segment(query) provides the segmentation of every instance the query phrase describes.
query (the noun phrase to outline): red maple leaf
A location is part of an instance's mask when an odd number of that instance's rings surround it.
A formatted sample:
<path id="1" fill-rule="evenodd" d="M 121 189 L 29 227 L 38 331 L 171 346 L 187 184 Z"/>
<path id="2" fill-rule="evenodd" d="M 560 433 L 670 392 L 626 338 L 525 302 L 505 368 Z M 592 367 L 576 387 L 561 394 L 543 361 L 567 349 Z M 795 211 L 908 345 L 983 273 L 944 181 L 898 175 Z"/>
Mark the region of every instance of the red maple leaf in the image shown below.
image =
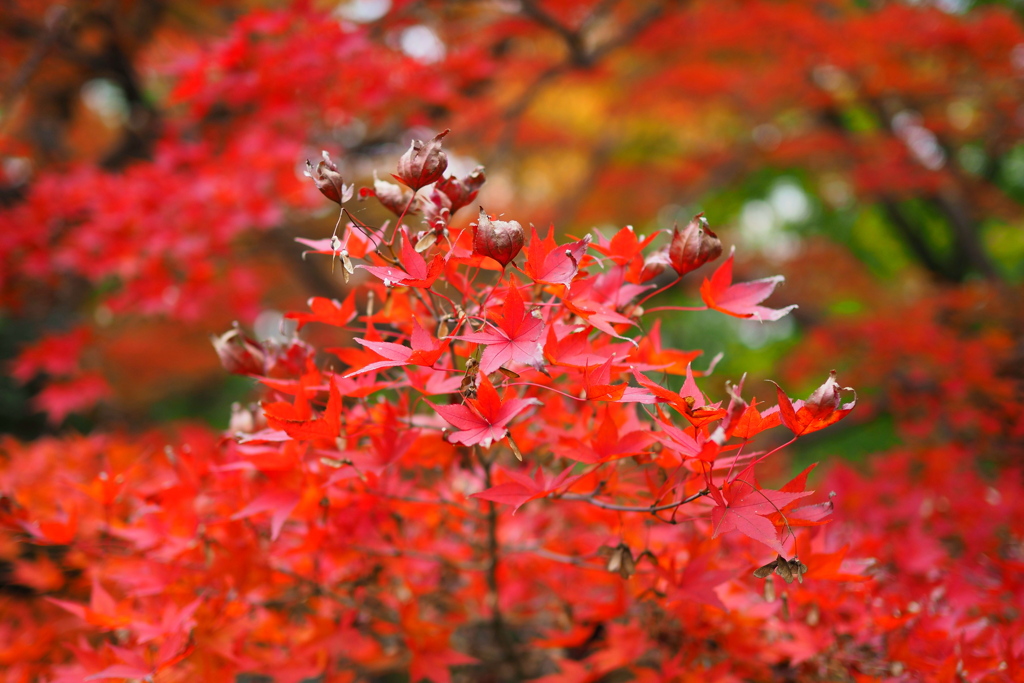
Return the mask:
<path id="1" fill-rule="evenodd" d="M 480 331 L 457 337 L 458 339 L 487 346 L 480 360 L 480 369 L 485 374 L 489 374 L 511 362 L 516 362 L 532 365 L 539 363 L 541 358 L 540 340 L 544 330 L 544 321 L 535 317 L 527 310 L 518 289 L 516 281 L 512 277 L 501 313 L 496 317 L 497 325 L 490 324 Z"/>
<path id="2" fill-rule="evenodd" d="M 512 481 L 501 484 L 471 495 L 473 497 L 514 506 L 513 513 L 529 501 L 541 498 L 564 487 L 571 485 L 583 475 L 571 476 L 574 466 L 570 466 L 547 482 L 542 469 L 538 466 L 532 478 L 525 473 L 508 470 L 502 470 Z"/>
<path id="3" fill-rule="evenodd" d="M 532 227 L 532 238 L 526 248 L 526 261 L 524 267 L 526 274 L 538 282 L 549 284 L 562 284 L 568 287 L 578 271 L 580 262 L 586 251 L 591 239 L 589 235 L 578 241 L 563 245 L 556 245 L 553 235 L 553 230 L 549 231 L 548 236 L 541 241 L 535 227 Z"/>
<path id="4" fill-rule="evenodd" d="M 299 494 L 293 491 L 281 490 L 275 490 L 260 495 L 231 517 L 232 520 L 238 520 L 266 512 L 271 512 L 271 540 L 275 540 L 288 517 L 301 500 Z"/>
<path id="5" fill-rule="evenodd" d="M 607 242 L 602 235 L 598 232 L 598 241 L 593 245 L 594 249 L 608 257 L 615 263 L 619 265 L 627 265 L 647 247 L 658 235 L 658 231 L 641 240 L 635 233 L 633 226 L 624 226 Z"/>
<path id="6" fill-rule="evenodd" d="M 511 398 L 503 402 L 485 374 L 480 374 L 478 384 L 478 393 L 476 399 L 466 397 L 464 405 L 432 405 L 439 415 L 459 430 L 448 435 L 448 441 L 468 446 L 478 444 L 487 449 L 494 441 L 502 440 L 507 434 L 506 425 L 517 415 L 531 405 L 540 405 L 540 401 L 536 399 Z"/>
<path id="7" fill-rule="evenodd" d="M 702 298 L 708 307 L 735 317 L 757 319 L 763 321 L 776 321 L 798 306 L 792 305 L 782 309 L 772 309 L 758 305 L 771 294 L 777 285 L 785 280 L 783 275 L 776 276 L 744 283 L 732 284 L 733 253 L 719 266 L 710 279 L 705 278 L 700 288 Z"/>
<path id="8" fill-rule="evenodd" d="M 406 231 L 403 227 L 401 231 L 402 237 L 402 247 L 399 262 L 402 267 L 392 266 L 372 266 L 362 265 L 356 266 L 366 270 L 382 280 L 386 286 L 393 286 L 397 285 L 409 287 L 429 288 L 445 268 L 445 257 L 440 254 L 436 254 L 428 266 L 425 260 L 415 249 Z"/>
<path id="9" fill-rule="evenodd" d="M 813 392 L 807 401 L 791 401 L 782 389 L 776 384 L 780 417 L 782 422 L 797 436 L 815 432 L 837 422 L 852 411 L 856 404 L 856 393 L 852 402 L 841 404 L 841 391 L 855 391 L 849 387 L 840 387 L 836 380 L 836 372 L 832 371 L 826 382 Z"/>
<path id="10" fill-rule="evenodd" d="M 340 417 L 342 405 L 341 393 L 333 381 L 329 383 L 329 400 L 322 417 L 313 419 L 305 392 L 305 386 L 297 393 L 295 403 L 276 402 L 263 405 L 265 416 L 270 427 L 284 431 L 294 439 L 310 440 L 323 438 L 333 440 L 339 436 L 341 425 Z"/>
<path id="11" fill-rule="evenodd" d="M 440 341 L 433 338 L 414 318 L 411 342 L 411 348 L 403 345 L 390 342 L 375 341 L 359 338 L 354 339 L 357 343 L 383 357 L 384 360 L 372 362 L 359 369 L 345 375 L 345 379 L 364 373 L 384 368 L 410 365 L 433 366 L 441 355 L 445 352 L 450 344 L 449 340 Z"/>
<path id="12" fill-rule="evenodd" d="M 709 491 L 716 504 L 712 509 L 713 537 L 735 530 L 768 546 L 780 554 L 786 553 L 776 533 L 776 527 L 768 517 L 792 503 L 813 493 L 804 491 L 783 491 L 763 489 L 758 486 L 752 475 L 752 468 L 748 467 L 737 477 L 723 486 L 720 492 L 716 486 L 710 486 Z"/>
<path id="13" fill-rule="evenodd" d="M 305 325 L 311 322 L 318 322 L 330 325 L 342 327 L 346 325 L 356 317 L 355 296 L 355 290 L 343 302 L 323 297 L 313 297 L 307 302 L 312 313 L 294 312 L 289 312 L 284 315 L 285 318 L 298 320 L 297 330 L 301 330 Z"/>

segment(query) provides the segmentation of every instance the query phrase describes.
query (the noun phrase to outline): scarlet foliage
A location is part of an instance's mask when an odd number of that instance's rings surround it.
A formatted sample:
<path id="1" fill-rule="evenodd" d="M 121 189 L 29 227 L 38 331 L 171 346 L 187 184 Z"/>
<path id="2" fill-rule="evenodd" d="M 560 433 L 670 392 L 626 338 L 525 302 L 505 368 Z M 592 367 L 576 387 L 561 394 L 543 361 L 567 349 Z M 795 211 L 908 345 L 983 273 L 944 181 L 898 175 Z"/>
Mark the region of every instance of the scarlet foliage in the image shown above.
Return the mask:
<path id="1" fill-rule="evenodd" d="M 868 679 L 928 670 L 1012 679 L 1020 665 L 1020 628 L 1003 593 L 1016 590 L 1021 562 L 995 531 L 1023 515 L 1013 480 L 987 485 L 959 458 L 895 452 L 870 475 L 835 469 L 826 484 L 834 493 L 817 504 L 806 489 L 808 470 L 775 491 L 757 482 L 758 466 L 801 435 L 838 421 L 851 411 L 833 374 L 805 401 L 793 401 L 779 388 L 777 408 L 747 406 L 742 385 L 730 387 L 727 408 L 705 396 L 688 362 L 680 390 L 667 386 L 679 368 L 640 304 L 653 286 L 629 282 L 644 248 L 619 259 L 593 256 L 588 237 L 560 247 L 532 232 L 521 267 L 512 259 L 498 275 L 474 255 L 472 230 L 448 232 L 420 252 L 405 226 L 372 228 L 349 214 L 345 234 L 326 253 L 351 245 L 367 259 L 364 292 L 344 303 L 315 301 L 294 319 L 361 336 L 330 352 L 348 369 L 324 370 L 307 343 L 260 344 L 235 330 L 215 340 L 229 371 L 256 375 L 268 392 L 261 406 L 237 410 L 233 436 L 218 440 L 193 429 L 162 449 L 162 437 L 99 436 L 6 445 L 2 515 L 6 583 L 20 592 L 2 603 L 10 643 L 3 660 L 21 680 L 107 679 L 229 680 L 244 673 L 289 680 L 355 680 L 399 669 L 432 680 L 591 680 L 628 674 L 639 680 L 771 679 L 780 668 L 793 677 Z M 794 438 L 766 452 L 750 440 L 754 434 L 787 426 Z M 610 242 L 633 243 L 627 227 Z M 585 292 L 590 309 L 580 309 L 574 293 Z"/>
<path id="2" fill-rule="evenodd" d="M 356 16 L 375 3 L 345 3 L 332 12 L 304 0 L 236 15 L 233 1 L 159 3 L 13 2 L 0 19 L 0 240 L 2 313 L 31 331 L 8 370 L 49 418 L 51 435 L 27 442 L 0 436 L 0 679 L 7 681 L 600 681 L 1011 681 L 1024 679 L 1024 533 L 1019 293 L 1006 283 L 947 289 L 918 280 L 878 293 L 805 245 L 787 276 L 749 276 L 750 262 L 721 257 L 722 242 L 699 214 L 682 230 L 610 228 L 676 205 L 770 169 L 802 167 L 825 206 L 865 205 L 856 227 L 883 222 L 891 244 L 943 283 L 999 278 L 995 227 L 1019 219 L 1010 184 L 1021 132 L 1020 25 L 1009 8 L 987 6 L 960 15 L 956 3 L 794 1 L 394 3 L 378 21 Z M 685 328 L 714 318 L 767 331 L 780 319 L 811 331 L 791 349 L 781 387 L 717 379 L 701 351 L 673 348 L 670 309 Z M 224 383 L 223 368 L 257 385 L 259 403 L 234 406 L 227 434 L 182 424 L 153 429 L 143 417 L 154 399 L 199 376 L 203 393 Z M 792 451 L 860 441 L 872 425 L 891 422 L 894 443 L 865 461 L 784 474 Z M 114 122 L 77 103 L 103 82 L 124 95 L 126 111 Z M 291 308 L 285 315 L 304 336 L 247 333 L 261 308 Z M 868 304 L 859 314 L 832 313 L 821 300 L 845 285 Z M 91 413 L 99 428 L 87 436 L 51 433 L 71 413 Z M 340 213 L 332 235 L 308 220 L 319 206 Z M 698 297 L 696 306 L 649 306 L 661 292 Z M 496 190 L 488 192 L 467 150 L 489 160 Z M 184 338 L 227 328 L 200 354 Z M 565 237 L 566 214 L 601 230 Z M 237 15 L 216 41 L 196 35 Z M 405 153 L 391 141 L 416 138 Z"/>

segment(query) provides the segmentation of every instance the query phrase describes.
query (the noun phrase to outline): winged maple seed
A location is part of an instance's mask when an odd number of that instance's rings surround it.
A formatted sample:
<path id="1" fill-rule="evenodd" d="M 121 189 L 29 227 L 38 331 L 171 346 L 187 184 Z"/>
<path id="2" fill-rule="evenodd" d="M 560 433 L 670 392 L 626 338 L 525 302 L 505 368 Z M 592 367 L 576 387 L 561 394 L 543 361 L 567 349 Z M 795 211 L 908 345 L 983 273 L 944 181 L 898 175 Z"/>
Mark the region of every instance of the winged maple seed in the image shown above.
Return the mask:
<path id="1" fill-rule="evenodd" d="M 782 578 L 787 584 L 791 583 L 795 578 L 799 583 L 803 583 L 803 575 L 807 573 L 808 567 L 799 560 L 797 556 L 787 560 L 780 553 L 776 559 L 760 567 L 753 572 L 754 577 L 764 579 L 774 573 Z"/>
<path id="2" fill-rule="evenodd" d="M 630 578 L 636 571 L 636 562 L 629 547 L 624 543 L 620 542 L 618 546 L 603 546 L 598 550 L 598 554 L 603 557 L 607 558 L 607 562 L 606 571 L 613 573 L 617 573 L 624 579 Z"/>

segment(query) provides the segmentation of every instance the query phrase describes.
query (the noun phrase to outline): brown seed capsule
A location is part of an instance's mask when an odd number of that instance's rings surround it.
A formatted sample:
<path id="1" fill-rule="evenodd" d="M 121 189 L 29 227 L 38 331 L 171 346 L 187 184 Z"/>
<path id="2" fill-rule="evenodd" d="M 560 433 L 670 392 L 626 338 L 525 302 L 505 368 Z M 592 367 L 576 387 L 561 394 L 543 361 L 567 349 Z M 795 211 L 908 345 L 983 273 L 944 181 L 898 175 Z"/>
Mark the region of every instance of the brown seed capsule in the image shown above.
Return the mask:
<path id="1" fill-rule="evenodd" d="M 703 214 L 699 214 L 680 232 L 678 227 L 674 228 L 672 240 L 669 249 L 669 261 L 680 277 L 719 257 L 722 252 L 722 245 L 716 234 L 708 228 L 708 223 Z"/>
<path id="2" fill-rule="evenodd" d="M 237 325 L 221 336 L 211 335 L 211 341 L 225 369 L 232 374 L 251 375 L 260 375 L 264 374 L 267 361 L 267 357 L 262 346 L 256 341 L 245 336 Z"/>
<path id="3" fill-rule="evenodd" d="M 403 212 L 410 213 L 415 209 L 409 206 L 413 195 L 410 191 L 392 182 L 381 180 L 374 171 L 374 186 L 372 190 L 363 187 L 360 191 L 360 200 L 374 195 L 382 205 L 396 215 L 401 216 Z"/>
<path id="4" fill-rule="evenodd" d="M 598 554 L 608 559 L 606 567 L 607 571 L 614 573 L 618 573 L 622 578 L 626 579 L 636 572 L 636 564 L 629 547 L 622 542 L 617 547 L 604 546 L 598 550 Z"/>
<path id="5" fill-rule="evenodd" d="M 327 152 L 322 151 L 323 159 L 314 167 L 307 158 L 304 174 L 312 179 L 317 187 L 324 196 L 337 203 L 342 204 L 352 198 L 354 185 L 345 186 L 341 174 L 337 171 L 337 167 Z"/>
<path id="6" fill-rule="evenodd" d="M 480 188 L 486 180 L 483 167 L 479 166 L 463 179 L 458 179 L 453 176 L 439 180 L 435 188 L 447 196 L 450 201 L 450 208 L 452 213 L 471 203 L 476 197 Z"/>
<path id="7" fill-rule="evenodd" d="M 409 148 L 399 161 L 395 177 L 413 190 L 417 190 L 440 179 L 447 168 L 448 162 L 447 155 L 442 149 L 442 138 L 449 133 L 447 129 L 426 143 L 419 140 L 413 140 Z"/>
<path id="8" fill-rule="evenodd" d="M 515 258 L 524 246 L 525 237 L 523 227 L 516 221 L 507 221 L 491 220 L 481 207 L 476 228 L 474 232 L 474 253 L 492 258 L 505 267 Z"/>

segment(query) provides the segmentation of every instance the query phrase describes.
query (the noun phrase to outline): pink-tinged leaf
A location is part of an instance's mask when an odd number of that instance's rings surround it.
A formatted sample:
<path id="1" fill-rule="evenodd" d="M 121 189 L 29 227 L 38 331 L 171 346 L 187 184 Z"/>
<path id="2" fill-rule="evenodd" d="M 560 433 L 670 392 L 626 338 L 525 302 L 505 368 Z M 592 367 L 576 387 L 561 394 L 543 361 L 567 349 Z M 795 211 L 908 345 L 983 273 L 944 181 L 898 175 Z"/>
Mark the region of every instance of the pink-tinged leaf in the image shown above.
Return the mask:
<path id="1" fill-rule="evenodd" d="M 668 597 L 667 604 L 682 602 L 696 602 L 711 606 L 724 611 L 728 611 L 714 589 L 718 586 L 735 577 L 735 572 L 724 570 L 714 570 L 710 568 L 711 555 L 705 553 L 692 558 L 688 563 L 676 582 Z"/>
<path id="2" fill-rule="evenodd" d="M 591 240 L 589 234 L 579 241 L 563 245 L 556 245 L 552 229 L 544 240 L 539 239 L 535 226 L 532 230 L 532 238 L 526 248 L 526 260 L 524 271 L 537 282 L 549 284 L 562 284 L 568 287 L 578 271 L 579 265 Z"/>
<path id="3" fill-rule="evenodd" d="M 60 424 L 70 414 L 87 410 L 111 395 L 111 389 L 105 378 L 98 373 L 84 373 L 69 379 L 49 382 L 32 400 L 33 407 L 47 414 L 49 422 L 54 425 Z"/>
<path id="4" fill-rule="evenodd" d="M 265 512 L 271 512 L 271 539 L 276 540 L 285 522 L 300 500 L 300 496 L 296 493 L 291 491 L 271 491 L 257 497 L 241 510 L 232 516 L 231 520 L 237 520 L 249 517 Z"/>
<path id="5" fill-rule="evenodd" d="M 733 253 L 728 257 L 708 280 L 706 277 L 700 288 L 702 298 L 708 307 L 735 317 L 756 319 L 762 321 L 776 321 L 798 306 L 792 305 L 782 309 L 772 309 L 758 305 L 772 293 L 777 285 L 785 280 L 782 275 L 744 283 L 732 284 Z"/>
<path id="6" fill-rule="evenodd" d="M 116 678 L 144 679 L 152 675 L 155 671 L 151 668 L 141 668 L 134 666 L 123 664 L 117 664 L 108 667 L 100 672 L 86 677 L 83 680 L 87 681 Z"/>
<path id="7" fill-rule="evenodd" d="M 702 426 L 724 416 L 726 412 L 720 408 L 721 403 L 706 404 L 702 395 L 693 379 L 692 371 L 688 367 L 687 380 L 682 389 L 681 393 L 674 392 L 656 383 L 634 369 L 633 374 L 638 383 L 652 394 L 657 402 L 669 404 L 687 418 L 690 423 L 695 426 Z"/>
<path id="8" fill-rule="evenodd" d="M 411 348 L 391 342 L 375 341 L 359 338 L 355 338 L 356 342 L 386 359 L 370 363 L 344 376 L 347 379 L 368 372 L 390 367 L 398 367 L 408 365 L 433 366 L 441 355 L 445 352 L 450 344 L 450 340 L 437 340 L 421 327 L 418 321 L 414 319 L 411 343 Z"/>
<path id="9" fill-rule="evenodd" d="M 840 387 L 836 379 L 836 372 L 832 371 L 826 382 L 813 392 L 806 402 L 797 401 L 793 402 L 776 383 L 779 411 L 782 422 L 797 436 L 811 433 L 836 423 L 852 411 L 856 404 L 856 392 L 850 387 Z M 841 404 L 841 393 L 844 391 L 854 392 L 854 399 L 846 404 Z"/>
<path id="10" fill-rule="evenodd" d="M 546 482 L 543 472 L 538 465 L 533 478 L 522 472 L 503 470 L 506 475 L 515 481 L 503 483 L 481 492 L 470 495 L 473 497 L 514 506 L 513 514 L 527 502 L 544 497 L 573 483 L 583 475 L 571 476 L 573 465 L 567 468 L 549 482 Z"/>
<path id="11" fill-rule="evenodd" d="M 712 486 L 712 494 L 716 501 L 716 506 L 712 508 L 712 519 L 714 530 L 714 537 L 734 530 L 762 543 L 780 554 L 784 554 L 785 550 L 778 538 L 775 525 L 766 517 L 779 511 L 791 503 L 812 494 L 814 492 L 788 492 L 757 488 L 742 477 L 726 484 L 720 495 L 715 495 Z"/>
<path id="12" fill-rule="evenodd" d="M 430 404 L 438 414 L 459 430 L 448 435 L 448 441 L 469 446 L 478 444 L 487 449 L 494 442 L 503 439 L 507 434 L 506 425 L 519 413 L 532 405 L 541 405 L 540 401 L 533 398 L 527 399 L 513 398 L 502 402 L 486 375 L 481 375 L 478 384 L 478 395 L 476 399 L 466 398 L 464 405 L 440 405 Z"/>
<path id="13" fill-rule="evenodd" d="M 422 256 L 417 252 L 406 231 L 403 227 L 402 232 L 402 247 L 400 260 L 401 268 L 397 266 L 370 266 L 362 265 L 356 266 L 366 270 L 382 280 L 386 286 L 402 286 L 422 288 L 429 288 L 443 271 L 445 264 L 445 257 L 438 253 L 428 265 Z"/>
<path id="14" fill-rule="evenodd" d="M 482 330 L 457 337 L 459 340 L 486 345 L 480 364 L 481 371 L 488 375 L 512 362 L 534 365 L 539 363 L 542 355 L 540 339 L 544 331 L 544 321 L 533 316 L 526 308 L 515 281 L 512 277 L 497 326 L 489 324 Z"/>

